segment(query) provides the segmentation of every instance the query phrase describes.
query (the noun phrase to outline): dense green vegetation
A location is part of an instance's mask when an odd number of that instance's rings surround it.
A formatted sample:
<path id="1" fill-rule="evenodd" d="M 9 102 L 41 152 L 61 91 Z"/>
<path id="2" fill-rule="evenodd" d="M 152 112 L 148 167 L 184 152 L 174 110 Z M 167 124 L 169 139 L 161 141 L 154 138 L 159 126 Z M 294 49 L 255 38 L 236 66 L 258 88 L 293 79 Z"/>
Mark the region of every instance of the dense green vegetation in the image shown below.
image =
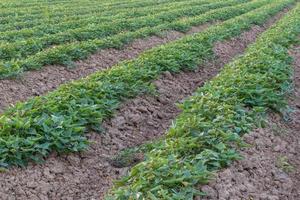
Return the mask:
<path id="1" fill-rule="evenodd" d="M 10 31 L 8 26 L 2 27 L 5 31 L 1 37 L 0 36 L 1 40 L 6 40 L 13 41 L 17 39 L 19 40 L 32 37 L 42 36 L 47 33 L 51 33 L 52 34 L 65 31 L 69 29 L 76 29 L 84 27 L 88 24 L 85 23 L 94 24 L 106 22 L 111 22 L 115 20 L 125 19 L 123 18 L 130 19 L 140 17 L 148 15 L 152 15 L 158 12 L 163 12 L 168 11 L 171 9 L 175 9 L 180 11 L 183 9 L 182 6 L 188 7 L 192 5 L 197 6 L 207 4 L 213 1 L 197 1 L 193 0 L 188 2 L 183 1 L 175 2 L 169 2 L 165 4 L 161 4 L 157 7 L 150 6 L 150 8 L 147 6 L 139 7 L 132 10 L 132 12 L 128 12 L 128 8 L 126 9 L 119 9 L 118 7 L 113 10 L 104 11 L 100 14 L 95 12 L 93 15 L 87 14 L 87 17 L 85 14 L 79 15 L 69 16 L 66 21 L 61 21 L 49 22 L 41 21 L 39 25 L 35 24 L 35 27 L 27 27 L 20 30 L 14 30 Z M 13 24 L 9 24 L 13 28 L 17 25 Z M 119 12 L 114 16 L 114 12 Z M 19 27 L 22 24 L 18 24 Z M 53 18 L 50 19 L 53 20 Z"/>
<path id="2" fill-rule="evenodd" d="M 202 12 L 218 6 L 224 6 L 224 3 L 212 3 L 218 5 L 211 6 L 210 4 L 206 5 L 201 2 L 199 7 L 194 1 L 190 6 L 186 5 L 183 9 L 181 7 L 174 9 L 173 5 L 168 7 L 167 11 L 161 12 L 157 11 L 150 15 L 139 17 L 135 17 L 128 19 L 114 19 L 110 22 L 101 22 L 97 18 L 95 22 L 81 28 L 78 24 L 74 23 L 74 29 L 69 28 L 66 30 L 59 31 L 59 33 L 44 36 L 46 31 L 30 30 L 33 32 L 27 32 L 29 36 L 29 40 L 24 40 L 26 32 L 19 31 L 17 32 L 11 32 L 1 35 L 0 39 L 10 42 L 0 46 L 2 50 L 0 56 L 1 60 L 10 60 L 16 58 L 20 59 L 38 52 L 46 48 L 56 45 L 78 41 L 84 41 L 98 38 L 102 38 L 125 31 L 133 31 L 145 27 L 152 27 L 167 22 L 169 22 L 179 17 L 198 14 Z M 146 10 L 143 15 L 150 13 Z M 238 3 L 236 1 L 230 4 L 232 5 Z M 49 30 L 46 25 L 43 29 Z M 82 22 L 80 23 L 86 24 L 86 22 Z M 212 2 L 215 0 L 209 0 Z"/>
<path id="3" fill-rule="evenodd" d="M 31 27 L 24 27 L 17 22 L 12 22 L 5 25 L 8 31 L 1 32 L 0 37 L 0 78 L 7 78 L 21 73 L 25 70 L 36 69 L 49 64 L 60 64 L 70 66 L 74 60 L 82 59 L 100 49 L 112 47 L 120 47 L 135 39 L 160 33 L 164 30 L 176 30 L 185 31 L 192 25 L 199 25 L 207 21 L 220 20 L 226 19 L 230 12 L 236 12 L 241 13 L 246 12 L 242 8 L 252 9 L 272 1 L 263 0 L 259 2 L 253 2 L 249 0 L 226 0 L 222 1 L 208 0 L 178 1 L 167 0 L 163 1 L 159 1 L 160 6 L 156 6 L 155 1 L 144 2 L 145 6 L 140 2 L 136 2 L 128 5 L 118 6 L 113 10 L 109 10 L 111 4 L 107 5 L 109 8 L 101 7 L 104 11 L 96 14 L 92 12 L 82 15 L 77 11 L 75 15 L 70 17 L 65 13 L 64 21 L 58 18 L 59 22 L 55 21 L 52 17 L 42 18 L 36 20 L 47 20 L 39 22 Z M 22 23 L 28 22 L 33 23 L 33 20 L 23 18 Z M 250 8 L 246 5 L 248 2 L 253 6 Z M 12 26 L 16 29 L 11 30 Z M 90 9 L 94 9 L 91 5 Z"/>
<path id="4" fill-rule="evenodd" d="M 269 110 L 281 112 L 288 107 L 284 97 L 290 88 L 292 72 L 291 59 L 288 53 L 288 49 L 291 45 L 299 42 L 300 26 L 300 2 L 296 7 L 275 25 L 261 35 L 255 43 L 249 47 L 244 55 L 226 66 L 220 74 L 197 91 L 180 106 L 183 111 L 167 134 L 165 139 L 149 147 L 153 148 L 146 155 L 146 160 L 132 168 L 130 174 L 122 180 L 118 182 L 112 192 L 113 194 L 109 199 L 183 199 L 192 199 L 202 193 L 195 188 L 200 184 L 206 183 L 211 178 L 212 172 L 226 166 L 233 160 L 239 158 L 235 148 L 242 143 L 241 136 L 249 131 L 260 122 L 264 114 Z M 259 18 L 265 17 L 260 12 L 255 12 Z M 242 21 L 236 21 L 236 24 L 242 24 Z"/>
<path id="5" fill-rule="evenodd" d="M 100 131 L 99 123 L 112 115 L 114 111 L 124 99 L 131 98 L 153 89 L 151 81 L 157 78 L 159 74 L 165 71 L 177 72 L 184 69 L 192 69 L 213 56 L 212 48 L 214 43 L 238 35 L 243 31 L 248 29 L 254 24 L 261 24 L 282 9 L 295 1 L 291 0 L 279 0 L 275 2 L 271 0 L 257 0 L 252 2 L 240 5 L 236 11 L 231 7 L 221 12 L 196 17 L 188 23 L 188 27 L 198 21 L 203 22 L 212 21 L 216 19 L 230 19 L 222 23 L 210 27 L 202 32 L 162 46 L 149 51 L 143 54 L 137 59 L 119 64 L 111 69 L 96 73 L 86 78 L 63 85 L 56 90 L 44 96 L 33 98 L 24 103 L 20 103 L 9 109 L 0 116 L 0 166 L 19 165 L 26 165 L 28 161 L 40 161 L 52 151 L 63 152 L 73 152 L 85 149 L 88 144 L 84 134 L 87 130 L 91 129 Z"/>

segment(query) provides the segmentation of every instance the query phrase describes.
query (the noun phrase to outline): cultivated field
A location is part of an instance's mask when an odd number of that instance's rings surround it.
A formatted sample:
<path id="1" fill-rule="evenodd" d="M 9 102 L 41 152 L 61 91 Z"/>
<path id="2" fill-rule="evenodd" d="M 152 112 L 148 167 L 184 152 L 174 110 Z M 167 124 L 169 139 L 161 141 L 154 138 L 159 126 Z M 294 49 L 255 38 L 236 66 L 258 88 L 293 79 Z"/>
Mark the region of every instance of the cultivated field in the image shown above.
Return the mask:
<path id="1" fill-rule="evenodd" d="M 6 0 L 0 3 L 0 162 L 0 199 L 88 199 L 129 200 L 242 199 L 300 199 L 300 93 L 299 89 L 300 81 L 300 3 L 296 0 L 68 0 L 61 1 L 31 0 Z"/>

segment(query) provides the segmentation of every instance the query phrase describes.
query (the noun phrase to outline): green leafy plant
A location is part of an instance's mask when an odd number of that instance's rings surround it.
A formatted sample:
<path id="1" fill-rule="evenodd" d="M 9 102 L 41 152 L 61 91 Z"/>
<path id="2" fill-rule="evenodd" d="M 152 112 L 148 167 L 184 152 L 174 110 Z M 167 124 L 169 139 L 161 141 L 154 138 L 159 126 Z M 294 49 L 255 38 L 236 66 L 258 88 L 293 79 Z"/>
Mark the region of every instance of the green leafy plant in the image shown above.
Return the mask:
<path id="1" fill-rule="evenodd" d="M 11 25 L 13 29 L 16 26 L 15 23 L 9 24 L 5 27 L 5 31 L 1 33 L 0 40 L 2 42 L 10 41 L 9 42 L 28 39 L 30 38 L 39 39 L 47 34 L 54 34 L 61 33 L 65 31 L 69 31 L 72 29 L 81 30 L 85 27 L 97 24 L 101 24 L 109 22 L 111 23 L 116 20 L 125 19 L 129 20 L 129 19 L 152 15 L 172 10 L 177 10 L 183 6 L 187 8 L 191 6 L 197 6 L 207 4 L 212 2 L 210 1 L 200 1 L 195 0 L 188 2 L 184 1 L 174 2 L 165 2 L 163 3 L 159 2 L 158 7 L 153 8 L 153 5 L 149 6 L 137 7 L 131 12 L 128 12 L 131 8 L 116 8 L 112 10 L 104 10 L 100 13 L 88 13 L 85 15 L 76 14 L 73 16 L 67 16 L 62 22 L 60 17 L 59 19 L 55 18 L 51 18 L 54 22 L 45 21 L 41 24 L 35 24 L 35 26 L 21 29 L 22 30 L 14 30 L 9 31 L 10 27 L 8 25 Z M 20 24 L 17 25 L 20 26 Z"/>
<path id="2" fill-rule="evenodd" d="M 291 165 L 287 157 L 285 156 L 280 156 L 277 158 L 276 165 L 276 166 L 283 170 L 284 172 L 289 173 L 290 173 L 295 171 L 295 167 Z"/>
<path id="3" fill-rule="evenodd" d="M 7 78 L 21 73 L 25 70 L 36 69 L 49 64 L 57 64 L 70 65 L 73 60 L 82 59 L 98 50 L 106 48 L 118 48 L 138 38 L 142 38 L 169 30 L 176 30 L 185 31 L 189 30 L 191 26 L 198 25 L 216 20 L 226 20 L 233 16 L 239 15 L 266 4 L 272 2 L 271 0 L 254 1 L 245 4 L 237 5 L 237 3 L 245 2 L 245 0 L 231 0 L 229 1 L 212 3 L 196 7 L 188 8 L 183 12 L 174 12 L 170 11 L 170 15 L 163 14 L 153 15 L 142 18 L 138 21 L 134 20 L 129 21 L 124 24 L 119 21 L 120 26 L 107 23 L 104 28 L 97 29 L 102 33 L 96 33 L 92 31 L 88 32 L 84 29 L 80 29 L 78 33 L 76 31 L 70 34 L 64 33 L 60 34 L 65 36 L 59 37 L 52 35 L 48 36 L 58 41 L 58 44 L 66 42 L 66 44 L 59 45 L 54 48 L 48 48 L 44 49 L 44 44 L 49 45 L 57 44 L 56 42 L 46 42 L 45 38 L 40 39 L 44 42 L 38 42 L 38 40 L 19 41 L 15 42 L 21 45 L 15 46 L 12 44 L 2 46 L 2 56 L 10 58 L 12 57 L 21 59 L 14 60 L 0 64 L 0 78 Z M 83 41 L 77 41 L 76 37 L 80 37 L 81 30 L 85 34 Z M 191 15 L 191 17 L 172 21 L 174 18 Z M 203 12 L 208 12 L 201 15 L 196 15 Z M 75 40 L 76 42 L 67 43 L 67 41 L 72 41 Z M 126 32 L 119 32 L 125 28 Z M 102 27 L 100 23 L 96 28 Z M 26 58 L 26 55 L 34 53 Z M 155 15 L 156 20 L 152 21 Z M 220 9 L 211 10 L 218 7 Z M 72 39 L 72 34 L 75 35 Z"/>
<path id="4" fill-rule="evenodd" d="M 23 103 L 18 103 L 4 112 L 0 117 L 0 166 L 6 166 L 15 165 L 24 166 L 30 161 L 41 162 L 52 150 L 60 153 L 81 151 L 87 147 L 88 142 L 84 135 L 89 129 L 99 130 L 99 123 L 112 116 L 114 112 L 125 99 L 135 97 L 152 89 L 151 81 L 155 80 L 160 74 L 166 71 L 177 72 L 188 69 L 193 69 L 206 60 L 213 57 L 213 44 L 218 41 L 224 40 L 240 34 L 245 30 L 251 28 L 253 24 L 261 24 L 277 12 L 294 2 L 290 0 L 280 0 L 254 10 L 256 3 L 261 1 L 255 1 L 237 13 L 231 12 L 226 14 L 227 17 L 239 15 L 249 10 L 253 10 L 247 13 L 210 27 L 203 32 L 186 37 L 182 39 L 153 49 L 144 53 L 135 60 L 124 62 L 110 69 L 94 73 L 86 78 L 63 85 L 56 90 L 44 96 L 33 98 Z M 239 126 L 241 132 L 249 129 L 249 121 L 242 109 L 239 108 L 240 115 L 234 119 L 237 123 L 241 118 L 245 121 L 243 126 Z M 227 163 L 226 157 L 237 157 L 234 153 L 225 146 L 224 155 L 220 156 L 215 160 L 222 160 L 222 166 Z M 224 107 L 224 111 L 230 113 L 233 105 Z M 202 164 L 200 160 L 197 165 L 189 166 L 193 168 L 198 166 L 200 171 Z M 217 109 L 223 109 L 218 103 L 214 103 Z M 203 156 L 208 156 L 214 152 L 208 151 Z M 211 165 L 218 165 L 216 161 L 211 161 Z M 215 136 L 224 134 L 216 131 Z M 224 147 L 221 143 L 217 148 L 221 149 Z M 204 146 L 210 144 L 198 142 Z M 174 156 L 172 163 L 178 159 Z M 193 143 L 185 145 L 193 147 Z M 233 140 L 233 135 L 227 139 Z M 220 119 L 220 123 L 227 120 Z M 210 142 L 214 142 L 213 136 Z M 205 174 L 205 180 L 209 177 Z M 178 165 L 178 169 L 182 166 Z"/>
<path id="5" fill-rule="evenodd" d="M 197 186 L 208 182 L 216 170 L 228 166 L 232 161 L 240 158 L 236 150 L 242 142 L 241 136 L 251 130 L 256 125 L 258 120 L 269 109 L 279 112 L 287 106 L 284 96 L 288 92 L 292 73 L 291 60 L 287 49 L 293 44 L 299 42 L 298 37 L 300 33 L 300 2 L 296 7 L 272 27 L 260 36 L 255 43 L 248 48 L 245 54 L 227 65 L 218 76 L 197 90 L 194 95 L 180 105 L 182 112 L 168 132 L 164 140 L 154 144 L 150 151 L 145 155 L 146 160 L 133 167 L 128 175 L 116 183 L 107 199 L 142 199 L 192 199 L 196 196 L 202 195 L 201 191 L 197 190 Z M 263 16 L 256 12 L 259 21 L 263 20 Z M 287 166 L 285 160 L 282 165 Z M 241 20 L 237 25 L 242 24 Z"/>

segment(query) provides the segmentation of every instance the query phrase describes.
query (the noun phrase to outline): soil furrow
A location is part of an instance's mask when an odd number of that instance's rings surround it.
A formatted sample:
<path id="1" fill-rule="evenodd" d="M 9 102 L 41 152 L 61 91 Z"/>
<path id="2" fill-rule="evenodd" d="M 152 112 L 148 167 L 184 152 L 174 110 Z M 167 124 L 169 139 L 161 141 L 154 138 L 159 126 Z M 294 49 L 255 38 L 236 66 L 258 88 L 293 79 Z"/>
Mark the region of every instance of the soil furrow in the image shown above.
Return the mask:
<path id="1" fill-rule="evenodd" d="M 290 52 L 291 56 L 294 57 L 294 65 L 295 69 L 294 78 L 295 89 L 289 100 L 289 104 L 293 111 L 289 116 L 289 120 L 285 120 L 277 114 L 271 113 L 268 119 L 268 126 L 265 128 L 260 128 L 244 136 L 244 140 L 252 146 L 249 148 L 245 148 L 240 151 L 244 159 L 235 163 L 229 168 L 218 173 L 215 180 L 208 185 L 201 187 L 208 195 L 205 199 L 218 199 L 222 200 L 237 199 L 250 199 L 273 200 L 296 200 L 300 199 L 300 110 L 300 45 Z"/>
<path id="2" fill-rule="evenodd" d="M 200 26 L 191 28 L 191 30 L 185 34 L 177 31 L 171 31 L 165 32 L 162 37 L 154 36 L 144 39 L 139 39 L 119 50 L 117 49 L 104 49 L 84 60 L 75 62 L 74 68 L 69 69 L 63 66 L 57 65 L 46 66 L 39 70 L 26 72 L 16 79 L 6 79 L 0 80 L 0 103 L 0 113 L 4 111 L 5 108 L 20 101 L 24 101 L 31 97 L 42 95 L 57 88 L 61 84 L 84 77 L 95 72 L 109 68 L 122 61 L 132 59 L 136 57 L 144 51 L 152 48 L 175 40 L 187 35 L 202 31 L 211 24 L 206 24 Z"/>
<path id="3" fill-rule="evenodd" d="M 268 28 L 272 24 L 281 17 L 284 12 L 281 12 L 261 27 L 253 25 L 252 29 L 233 39 L 215 44 L 214 51 L 216 55 L 216 59 L 205 64 L 195 71 L 191 72 L 182 72 L 178 74 L 164 73 L 158 80 L 154 82 L 158 90 L 158 96 L 145 95 L 126 102 L 117 112 L 115 117 L 109 120 L 104 123 L 105 133 L 103 134 L 90 133 L 89 138 L 92 142 L 88 150 L 79 154 L 63 155 L 51 155 L 44 164 L 38 165 L 31 164 L 24 169 L 13 168 L 6 172 L 0 174 L 0 195 L 2 199 L 102 199 L 104 195 L 112 185 L 112 181 L 121 177 L 129 168 L 116 168 L 111 165 L 108 158 L 113 158 L 120 150 L 139 145 L 163 135 L 170 125 L 172 121 L 180 112 L 175 104 L 191 94 L 196 89 L 218 73 L 222 66 L 244 51 L 246 47 L 256 39 L 258 35 Z"/>

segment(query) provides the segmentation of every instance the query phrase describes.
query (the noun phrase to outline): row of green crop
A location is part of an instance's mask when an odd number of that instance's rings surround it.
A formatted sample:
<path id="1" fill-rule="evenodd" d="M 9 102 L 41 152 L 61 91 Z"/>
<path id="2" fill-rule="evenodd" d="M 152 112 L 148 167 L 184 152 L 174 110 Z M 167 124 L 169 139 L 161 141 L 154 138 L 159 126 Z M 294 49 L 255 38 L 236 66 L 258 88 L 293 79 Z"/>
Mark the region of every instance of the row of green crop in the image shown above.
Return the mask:
<path id="1" fill-rule="evenodd" d="M 28 20 L 40 17 L 44 17 L 45 12 L 46 13 L 55 16 L 57 13 L 58 15 L 62 12 L 68 11 L 68 13 L 72 14 L 76 12 L 76 8 L 78 8 L 78 11 L 83 12 L 81 11 L 88 10 L 94 8 L 95 10 L 95 3 L 76 3 L 70 4 L 70 2 L 66 4 L 64 4 L 51 6 L 51 5 L 44 6 L 42 7 L 38 6 L 37 8 L 33 7 L 26 8 L 20 9 L 14 10 L 16 9 L 3 9 L 3 12 L 1 12 L 0 17 L 0 22 L 5 23 L 11 23 L 11 21 L 7 19 L 14 19 L 17 21 L 24 20 Z M 106 7 L 114 6 L 114 4 L 105 4 L 102 6 Z M 98 10 L 101 5 L 100 5 L 99 4 Z"/>
<path id="2" fill-rule="evenodd" d="M 217 3 L 207 4 L 193 5 L 187 6 L 182 8 L 170 9 L 166 11 L 159 12 L 152 15 L 139 17 L 135 17 L 128 19 L 124 19 L 124 18 L 110 22 L 101 22 L 94 24 L 89 25 L 85 27 L 68 30 L 56 34 L 46 35 L 42 37 L 33 37 L 27 40 L 23 40 L 9 43 L 0 44 L 1 53 L 0 51 L 0 59 L 7 61 L 13 59 L 23 59 L 38 52 L 50 47 L 54 45 L 58 45 L 71 42 L 79 41 L 83 41 L 106 37 L 123 32 L 130 31 L 134 31 L 144 27 L 151 27 L 156 26 L 163 23 L 170 22 L 178 18 L 186 16 L 193 16 L 207 11 L 216 7 L 221 7 L 228 4 L 233 5 L 232 0 L 230 0 L 229 3 Z M 234 3 L 241 1 L 246 1 L 244 0 L 235 0 Z M 215 0 L 206 0 L 212 2 Z"/>
<path id="3" fill-rule="evenodd" d="M 73 23 L 80 25 L 79 22 L 86 23 L 96 19 L 101 20 L 108 21 L 110 16 L 112 18 L 122 17 L 127 18 L 131 16 L 135 16 L 139 15 L 142 16 L 143 12 L 147 10 L 153 12 L 156 10 L 160 10 L 165 9 L 172 4 L 172 7 L 177 5 L 180 6 L 188 5 L 194 2 L 200 3 L 205 0 L 198 1 L 192 0 L 193 1 L 181 0 L 175 0 L 177 1 L 165 2 L 154 5 L 144 6 L 141 7 L 121 8 L 118 7 L 113 9 L 108 9 L 101 12 L 94 12 L 93 9 L 89 10 L 90 12 L 83 14 L 78 13 L 74 13 L 74 15 L 70 15 L 62 17 L 57 16 L 49 18 L 36 18 L 35 20 L 16 22 L 8 24 L 2 25 L 0 28 L 1 33 L 4 34 L 15 31 L 15 33 L 20 34 L 19 32 L 23 31 L 27 31 L 34 30 L 38 31 L 42 30 L 45 25 L 48 25 L 50 30 L 59 27 L 64 28 L 68 26 L 74 26 Z M 18 29 L 15 28 L 18 27 Z"/>
<path id="4" fill-rule="evenodd" d="M 150 7 L 154 8 L 160 5 L 164 5 L 164 4 L 181 2 L 183 3 L 187 1 L 185 0 L 171 0 L 173 1 L 161 2 L 160 2 L 154 5 L 149 5 L 139 6 L 141 5 L 129 7 L 127 5 L 124 9 L 124 6 L 120 6 L 112 9 L 105 9 L 101 8 L 101 9 L 97 6 L 93 8 L 87 9 L 82 11 L 78 11 L 74 12 L 69 10 L 67 10 L 60 13 L 64 13 L 63 15 L 59 15 L 53 16 L 46 15 L 42 17 L 37 17 L 33 19 L 28 21 L 17 20 L 11 20 L 11 23 L 2 24 L 1 28 L 0 26 L 0 31 L 20 30 L 26 28 L 31 28 L 36 26 L 40 26 L 44 24 L 54 24 L 64 22 L 71 20 L 82 20 L 82 18 L 85 18 L 90 17 L 96 15 L 111 16 L 118 15 L 127 11 L 129 13 L 134 12 L 137 10 L 142 9 L 146 9 Z"/>
<path id="5" fill-rule="evenodd" d="M 100 13 L 106 16 L 109 16 L 115 14 L 119 12 L 125 12 L 126 10 L 129 12 L 132 10 L 144 8 L 146 9 L 149 8 L 154 8 L 160 5 L 171 4 L 169 3 L 189 2 L 186 0 L 165 0 L 161 1 L 149 0 L 151 1 L 143 2 L 135 2 L 117 6 L 118 5 L 110 6 L 93 6 L 81 9 L 76 10 L 75 7 L 74 10 L 70 9 L 62 10 L 62 11 L 58 13 L 54 13 L 53 14 L 51 10 L 46 10 L 43 12 L 39 14 L 43 15 L 40 17 L 32 15 L 31 17 L 30 12 L 26 16 L 11 20 L 7 19 L 8 24 L 3 24 L 5 25 L 21 23 L 27 23 L 31 24 L 31 23 L 35 24 L 35 23 L 43 21 L 48 20 L 48 22 L 55 20 L 62 19 L 71 19 L 80 15 L 80 16 L 84 17 L 85 16 L 96 15 Z M 29 17 L 28 21 L 25 17 Z M 200 0 L 199 2 L 203 1 L 204 0 Z"/>
<path id="6" fill-rule="evenodd" d="M 68 1 L 50 2 L 37 2 L 37 1 L 30 5 L 29 5 L 25 2 L 20 3 L 20 6 L 15 5 L 10 3 L 10 7 L 1 7 L 1 4 L 0 7 L 0 18 L 3 17 L 11 15 L 19 15 L 17 16 L 27 15 L 26 11 L 32 11 L 31 14 L 37 14 L 41 12 L 45 9 L 49 9 L 53 11 L 58 12 L 63 10 L 67 8 L 71 8 L 78 7 L 80 10 L 83 6 L 84 7 L 92 5 L 104 6 L 111 5 L 109 6 L 116 5 L 120 5 L 126 3 L 130 3 L 133 1 L 127 0 L 122 3 L 122 2 L 114 0 L 115 1 L 106 1 L 106 2 L 101 0 L 95 1 L 88 1 L 82 0 L 78 1 L 74 1 L 66 0 Z"/>
<path id="7" fill-rule="evenodd" d="M 141 0 L 137 0 L 137 1 L 131 3 L 127 1 L 127 3 L 121 4 L 122 5 L 117 4 L 97 5 L 97 1 L 96 3 L 81 6 L 81 4 L 77 5 L 74 5 L 73 9 L 68 7 L 59 11 L 55 10 L 60 8 L 59 7 L 55 9 L 54 10 L 49 8 L 45 9 L 40 12 L 34 13 L 35 11 L 31 9 L 27 11 L 27 15 L 25 11 L 23 15 L 17 14 L 13 14 L 15 12 L 12 12 L 12 14 L 5 17 L 0 17 L 0 22 L 3 24 L 19 22 L 30 21 L 35 20 L 38 18 L 59 18 L 57 17 L 63 18 L 76 15 L 89 14 L 93 14 L 105 11 L 119 9 L 126 9 L 142 7 L 147 6 L 153 6 L 170 2 L 171 1 L 179 1 L 177 0 L 163 0 L 158 2 L 157 0 L 150 0 L 146 2 Z"/>
<path id="8" fill-rule="evenodd" d="M 68 10 L 70 14 L 76 12 L 76 8 L 78 8 L 78 11 L 82 11 L 85 9 L 89 10 L 89 9 L 97 7 L 107 7 L 108 9 L 113 8 L 117 8 L 118 6 L 123 7 L 123 6 L 128 7 L 132 6 L 133 5 L 141 5 L 142 0 L 135 0 L 133 1 L 127 0 L 123 3 L 119 2 L 115 2 L 91 1 L 85 1 L 87 2 L 81 1 L 69 1 L 64 3 L 56 4 L 40 4 L 36 3 L 34 6 L 28 7 L 24 6 L 24 2 L 22 8 L 6 8 L 2 9 L 0 8 L 1 13 L 0 14 L 0 19 L 4 19 L 7 17 L 14 17 L 18 19 L 25 16 L 36 17 L 41 17 L 41 16 L 45 10 L 49 11 L 52 15 L 59 14 L 67 10 Z M 158 3 L 168 1 L 173 1 L 171 0 L 165 0 L 161 1 L 155 1 Z M 153 5 L 154 1 L 148 1 L 151 3 L 148 5 Z"/>
<path id="9" fill-rule="evenodd" d="M 206 0 L 204 1 L 195 0 L 187 2 L 169 3 L 162 5 L 158 6 L 155 8 L 149 7 L 138 9 L 132 11 L 127 9 L 125 11 L 115 10 L 109 10 L 110 14 L 105 17 L 103 12 L 97 15 L 89 15 L 88 17 L 80 16 L 76 16 L 77 19 L 73 20 L 67 20 L 57 24 L 51 24 L 47 23 L 40 26 L 36 26 L 32 28 L 29 28 L 20 30 L 8 31 L 0 33 L 0 42 L 3 43 L 10 42 L 14 42 L 18 40 L 26 40 L 31 39 L 38 40 L 47 39 L 49 35 L 48 34 L 52 34 L 61 33 L 66 31 L 70 33 L 71 30 L 76 32 L 84 30 L 88 31 L 89 27 L 95 26 L 99 24 L 116 22 L 119 21 L 130 20 L 135 19 L 139 17 L 150 16 L 156 15 L 163 12 L 167 13 L 171 11 L 176 13 L 176 11 L 181 12 L 182 8 L 192 8 L 193 6 L 197 6 L 214 2 L 216 1 L 211 0 Z M 111 14 L 116 13 L 116 16 Z M 47 35 L 48 36 L 41 38 L 41 37 Z"/>
<path id="10" fill-rule="evenodd" d="M 11 9 L 19 10 L 32 8 L 34 9 L 43 8 L 47 6 L 58 6 L 62 4 L 65 5 L 69 5 L 69 3 L 73 3 L 78 2 L 85 3 L 88 1 L 82 0 L 78 0 L 74 1 L 70 0 L 52 1 L 44 0 L 32 0 L 34 1 L 26 0 L 16 0 L 18 1 L 10 0 L 5 0 L 0 2 L 0 7 L 1 11 L 6 9 L 10 10 Z M 103 3 L 108 2 L 112 2 L 119 3 L 125 1 L 119 0 L 110 0 L 112 1 L 106 0 L 102 0 L 101 2 Z M 91 2 L 93 1 L 89 1 L 87 2 Z"/>
<path id="11" fill-rule="evenodd" d="M 242 143 L 241 136 L 249 131 L 260 122 L 261 117 L 269 109 L 280 111 L 286 107 L 284 95 L 290 88 L 292 69 L 288 49 L 297 39 L 300 32 L 300 3 L 296 8 L 260 37 L 255 44 L 250 46 L 244 55 L 226 66 L 224 70 L 215 78 L 203 87 L 198 89 L 195 94 L 179 106 L 183 111 L 177 119 L 174 126 L 167 133 L 166 138 L 150 147 L 151 151 L 147 153 L 145 161 L 133 167 L 129 175 L 117 183 L 112 196 L 106 199 L 141 199 L 192 200 L 195 196 L 204 194 L 195 188 L 209 181 L 214 171 L 229 165 L 232 161 L 239 158 L 236 148 Z"/>
<path id="12" fill-rule="evenodd" d="M 1 1 L 0 4 L 0 11 L 7 11 L 12 10 L 21 11 L 31 9 L 37 9 L 35 10 L 46 8 L 50 8 L 65 7 L 69 7 L 71 8 L 78 5 L 79 4 L 83 5 L 87 4 L 92 3 L 96 4 L 100 6 L 113 5 L 122 5 L 130 3 L 141 2 L 144 0 L 61 0 L 57 1 L 41 0 L 36 0 L 30 3 L 28 0 L 23 1 L 19 0 L 16 2 L 12 2 L 12 0 L 8 0 L 5 2 Z M 164 1 L 162 0 L 156 0 L 158 3 Z"/>
<path id="13" fill-rule="evenodd" d="M 187 30 L 192 26 L 214 21 L 215 20 L 224 20 L 236 15 L 241 14 L 273 1 L 270 0 L 255 1 L 244 4 L 237 5 L 237 2 L 243 2 L 243 0 L 232 0 L 226 3 L 235 4 L 232 6 L 213 10 L 201 15 L 189 18 L 182 19 L 169 23 L 160 24 L 160 25 L 152 27 L 147 27 L 137 30 L 138 31 L 120 33 L 114 36 L 103 39 L 99 39 L 81 42 L 79 43 L 73 43 L 57 46 L 53 48 L 42 51 L 24 60 L 18 60 L 18 61 L 0 64 L 0 77 L 3 78 L 10 77 L 22 72 L 23 70 L 36 69 L 48 64 L 57 64 L 70 65 L 73 60 L 82 59 L 100 49 L 109 48 L 117 48 L 134 40 L 135 39 L 140 38 L 159 33 L 163 31 L 174 29 L 182 31 Z M 217 3 L 219 4 L 206 5 L 210 7 L 204 7 L 202 11 L 203 12 L 213 8 L 213 6 L 220 7 L 224 6 L 224 3 Z"/>
<path id="14" fill-rule="evenodd" d="M 76 6 L 83 7 L 93 5 L 95 5 L 95 2 L 85 2 L 83 1 L 79 2 L 73 1 L 73 3 L 72 5 L 72 1 L 65 1 L 65 2 L 57 4 L 50 3 L 46 3 L 46 2 L 43 4 L 38 2 L 33 5 L 29 6 L 26 6 L 26 3 L 22 3 L 22 7 L 17 7 L 4 8 L 0 8 L 1 13 L 0 14 L 0 18 L 3 17 L 5 17 L 11 15 L 21 16 L 26 15 L 26 11 L 27 11 L 31 10 L 33 14 L 37 14 L 45 9 L 49 9 L 55 11 L 60 11 L 69 7 L 72 9 Z M 100 2 L 99 1 L 99 6 L 101 6 L 101 4 L 105 5 L 108 3 Z"/>
<path id="15" fill-rule="evenodd" d="M 0 162 L 2 166 L 15 165 L 23 165 L 30 161 L 39 161 L 49 154 L 53 150 L 60 152 L 73 152 L 83 150 L 87 147 L 88 142 L 84 135 L 85 132 L 91 129 L 97 131 L 101 130 L 100 123 L 105 119 L 109 118 L 124 99 L 132 98 L 144 92 L 151 90 L 151 81 L 157 78 L 159 74 L 165 71 L 177 72 L 181 70 L 194 68 L 206 60 L 212 57 L 213 53 L 212 49 L 215 42 L 230 38 L 239 34 L 243 31 L 248 29 L 254 24 L 261 24 L 269 17 L 293 2 L 293 0 L 279 0 L 240 16 L 224 22 L 219 25 L 212 26 L 205 31 L 162 46 L 149 51 L 143 54 L 134 60 L 122 63 L 110 69 L 98 72 L 86 78 L 63 85 L 56 90 L 46 95 L 31 99 L 26 102 L 17 104 L 6 111 L 0 117 Z M 236 16 L 236 13 L 230 12 L 231 16 Z"/>
<path id="16" fill-rule="evenodd" d="M 5 0 L 0 2 L 0 7 L 1 11 L 5 10 L 6 9 L 26 9 L 30 7 L 35 8 L 43 7 L 46 6 L 55 5 L 58 3 L 56 2 L 35 1 L 34 3 L 29 1 L 19 0 L 14 2 L 13 0 Z M 64 1 L 60 1 L 63 3 L 66 3 L 68 0 Z"/>
<path id="17" fill-rule="evenodd" d="M 52 16 L 53 17 L 47 16 L 40 18 L 36 18 L 29 21 L 22 21 L 22 20 L 17 22 L 14 20 L 12 20 L 13 23 L 4 24 L 0 27 L 0 31 L 5 32 L 5 31 L 20 30 L 27 28 L 27 29 L 38 26 L 43 26 L 44 24 L 48 24 L 52 25 L 57 24 L 64 23 L 68 21 L 82 20 L 85 18 L 89 18 L 93 16 L 100 16 L 105 17 L 119 15 L 123 15 L 138 12 L 139 10 L 152 9 L 172 3 L 174 4 L 179 3 L 184 3 L 188 1 L 186 0 L 174 0 L 170 2 L 160 2 L 159 4 L 151 5 L 146 6 L 130 7 L 123 8 L 122 6 L 114 8 L 115 9 L 105 9 L 101 11 L 100 12 L 98 7 L 94 8 L 92 8 L 83 13 L 80 11 L 69 14 L 67 13 L 71 11 L 65 11 L 66 14 L 62 16 L 58 15 Z"/>

